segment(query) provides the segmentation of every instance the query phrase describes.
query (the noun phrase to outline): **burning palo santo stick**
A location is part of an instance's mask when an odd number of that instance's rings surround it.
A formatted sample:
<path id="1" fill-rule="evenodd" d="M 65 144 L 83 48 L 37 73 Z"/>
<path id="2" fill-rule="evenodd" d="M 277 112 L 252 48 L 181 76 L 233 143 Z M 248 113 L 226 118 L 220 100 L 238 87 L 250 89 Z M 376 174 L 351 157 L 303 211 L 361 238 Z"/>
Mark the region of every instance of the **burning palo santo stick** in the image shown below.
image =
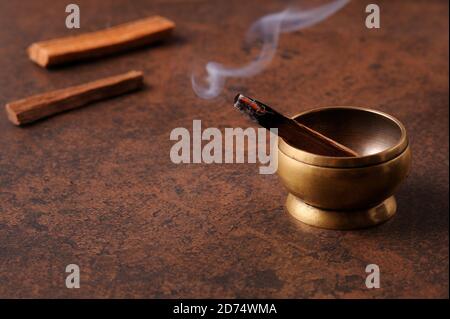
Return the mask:
<path id="1" fill-rule="evenodd" d="M 29 58 L 40 66 L 45 67 L 102 56 L 146 45 L 161 40 L 170 36 L 175 26 L 173 22 L 163 17 L 157 16 L 147 18 L 123 24 L 102 30 L 78 35 L 34 43 L 28 49 Z"/>
<path id="2" fill-rule="evenodd" d="M 345 146 L 304 125 L 279 113 L 272 108 L 258 101 L 245 96 L 239 93 L 235 99 L 234 106 L 253 120 L 266 129 L 274 128 L 278 128 L 278 135 L 284 139 L 290 144 L 303 150 L 311 152 L 320 155 L 342 157 L 354 157 L 359 155 L 357 153 Z"/>
<path id="3" fill-rule="evenodd" d="M 143 85 L 143 73 L 139 71 L 131 71 L 126 73 L 101 79 L 91 82 L 79 85 L 28 97 L 14 102 L 6 104 L 6 110 L 9 120 L 16 125 L 20 125 L 30 123 L 42 118 L 58 113 L 83 106 L 96 101 L 116 96 L 141 88 Z"/>

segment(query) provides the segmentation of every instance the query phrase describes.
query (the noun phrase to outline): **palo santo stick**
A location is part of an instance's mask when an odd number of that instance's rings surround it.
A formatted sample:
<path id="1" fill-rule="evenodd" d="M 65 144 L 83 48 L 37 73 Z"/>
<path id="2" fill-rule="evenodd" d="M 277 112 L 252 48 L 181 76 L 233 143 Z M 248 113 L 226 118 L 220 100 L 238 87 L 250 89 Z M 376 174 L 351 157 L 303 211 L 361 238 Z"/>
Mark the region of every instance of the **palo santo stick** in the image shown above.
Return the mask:
<path id="1" fill-rule="evenodd" d="M 102 56 L 146 45 L 170 36 L 175 26 L 173 22 L 163 17 L 157 16 L 147 18 L 123 24 L 102 30 L 78 35 L 34 43 L 28 49 L 29 58 L 40 66 L 45 67 Z"/>
<path id="2" fill-rule="evenodd" d="M 126 73 L 101 79 L 80 85 L 36 95 L 6 104 L 6 110 L 9 120 L 16 125 L 26 124 L 51 115 L 83 106 L 96 101 L 112 97 L 141 88 L 143 85 L 143 73 L 140 71 L 130 71 Z"/>
<path id="3" fill-rule="evenodd" d="M 302 124 L 283 115 L 267 105 L 263 103 L 240 94 L 238 94 L 235 99 L 234 106 L 253 120 L 266 129 L 274 128 L 278 128 L 278 135 L 284 139 L 290 144 L 300 149 L 324 156 L 349 157 L 359 156 L 356 152 L 345 146 Z"/>

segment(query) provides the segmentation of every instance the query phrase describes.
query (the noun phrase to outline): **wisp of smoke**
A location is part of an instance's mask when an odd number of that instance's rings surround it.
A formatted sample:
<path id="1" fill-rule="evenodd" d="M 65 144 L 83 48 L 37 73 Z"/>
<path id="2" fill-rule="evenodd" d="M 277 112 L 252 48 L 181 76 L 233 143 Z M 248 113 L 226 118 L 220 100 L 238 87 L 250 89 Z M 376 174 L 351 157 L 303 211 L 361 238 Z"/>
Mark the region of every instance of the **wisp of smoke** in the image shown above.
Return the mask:
<path id="1" fill-rule="evenodd" d="M 256 58 L 247 64 L 240 67 L 231 68 L 216 62 L 208 62 L 206 65 L 206 71 L 207 75 L 205 79 L 206 86 L 201 86 L 196 80 L 193 74 L 191 80 L 193 89 L 198 96 L 205 99 L 210 99 L 218 96 L 222 90 L 227 78 L 235 77 L 251 77 L 259 73 L 269 65 L 275 55 L 278 43 L 280 33 L 287 33 L 303 29 L 318 23 L 332 15 L 347 4 L 350 0 L 333 0 L 335 1 L 317 7 L 305 10 L 297 9 L 287 9 L 283 11 L 264 16 L 253 23 L 247 33 L 246 43 L 251 43 L 258 42 L 262 43 L 261 50 Z"/>

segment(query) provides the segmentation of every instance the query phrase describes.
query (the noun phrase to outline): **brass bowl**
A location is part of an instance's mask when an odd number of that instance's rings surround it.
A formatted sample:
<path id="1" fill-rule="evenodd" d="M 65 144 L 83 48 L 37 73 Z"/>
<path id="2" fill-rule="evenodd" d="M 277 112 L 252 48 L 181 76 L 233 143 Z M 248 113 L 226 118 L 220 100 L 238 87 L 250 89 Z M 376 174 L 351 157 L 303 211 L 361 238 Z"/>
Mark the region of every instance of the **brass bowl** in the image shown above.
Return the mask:
<path id="1" fill-rule="evenodd" d="M 355 157 L 330 157 L 314 154 L 295 148 L 280 138 L 278 145 L 278 174 L 282 182 L 289 192 L 286 204 L 288 212 L 297 219 L 312 226 L 333 229 L 352 229 L 373 226 L 385 221 L 396 213 L 396 204 L 393 193 L 406 176 L 410 168 L 411 156 L 406 130 L 400 121 L 389 115 L 378 111 L 355 107 L 324 107 L 302 113 L 292 118 L 356 151 L 361 156 Z"/>

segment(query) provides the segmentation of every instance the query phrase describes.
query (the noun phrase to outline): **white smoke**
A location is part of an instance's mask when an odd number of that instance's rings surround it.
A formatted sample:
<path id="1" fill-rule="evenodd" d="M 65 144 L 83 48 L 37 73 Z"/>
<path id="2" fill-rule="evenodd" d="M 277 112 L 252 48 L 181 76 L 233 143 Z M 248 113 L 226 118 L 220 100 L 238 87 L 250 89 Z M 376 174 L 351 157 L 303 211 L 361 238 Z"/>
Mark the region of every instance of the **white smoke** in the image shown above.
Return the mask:
<path id="1" fill-rule="evenodd" d="M 264 16 L 253 23 L 247 33 L 246 42 L 251 43 L 257 42 L 262 43 L 261 51 L 255 59 L 247 64 L 240 67 L 231 68 L 216 62 L 208 62 L 205 67 L 207 74 L 205 80 L 206 86 L 199 85 L 194 75 L 192 75 L 191 80 L 193 89 L 198 96 L 205 99 L 210 99 L 219 95 L 223 88 L 227 78 L 240 77 L 251 77 L 263 71 L 271 62 L 276 52 L 280 33 L 287 33 L 303 29 L 318 23 L 332 15 L 347 4 L 350 0 L 335 0 L 335 1 L 310 9 L 305 10 L 299 9 L 287 9 L 283 11 Z"/>

